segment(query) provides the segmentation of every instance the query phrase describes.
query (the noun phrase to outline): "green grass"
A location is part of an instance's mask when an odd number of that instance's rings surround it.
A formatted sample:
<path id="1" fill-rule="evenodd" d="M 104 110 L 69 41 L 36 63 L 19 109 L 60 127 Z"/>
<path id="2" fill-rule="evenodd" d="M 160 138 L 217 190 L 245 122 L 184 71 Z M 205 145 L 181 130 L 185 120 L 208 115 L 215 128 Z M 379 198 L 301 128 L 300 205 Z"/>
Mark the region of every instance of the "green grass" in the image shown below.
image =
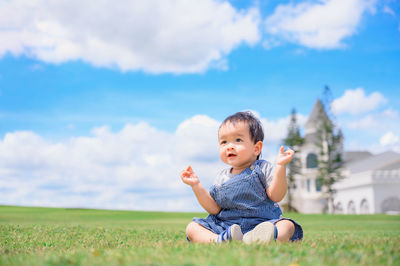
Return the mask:
<path id="1" fill-rule="evenodd" d="M 177 213 L 118 211 L 74 209 L 36 208 L 0 206 L 0 265 L 152 265 L 302 265 L 400 265 L 400 216 L 372 215 L 304 215 L 292 213 L 284 215 L 294 219 L 303 225 L 304 232 L 304 241 L 296 243 L 257 245 L 247 246 L 241 243 L 228 243 L 221 245 L 187 244 L 184 229 L 194 216 L 205 217 L 206 213 Z"/>

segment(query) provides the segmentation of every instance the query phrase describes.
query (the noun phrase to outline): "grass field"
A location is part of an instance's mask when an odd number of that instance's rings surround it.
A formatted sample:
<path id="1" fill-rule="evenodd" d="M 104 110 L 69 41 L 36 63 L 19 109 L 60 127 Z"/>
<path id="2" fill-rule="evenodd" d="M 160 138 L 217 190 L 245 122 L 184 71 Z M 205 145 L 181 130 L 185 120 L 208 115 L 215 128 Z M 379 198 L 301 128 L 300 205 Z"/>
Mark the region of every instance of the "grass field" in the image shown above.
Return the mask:
<path id="1" fill-rule="evenodd" d="M 206 213 L 174 213 L 119 211 L 16 207 L 0 206 L 0 265 L 145 265 L 340 265 L 400 265 L 400 216 L 372 215 L 304 215 L 292 213 L 285 214 L 301 223 L 304 230 L 304 241 L 297 243 L 258 245 L 245 245 L 241 243 L 226 243 L 222 245 L 214 244 L 210 245 L 188 244 L 185 238 L 185 226 L 194 216 L 205 217 Z"/>

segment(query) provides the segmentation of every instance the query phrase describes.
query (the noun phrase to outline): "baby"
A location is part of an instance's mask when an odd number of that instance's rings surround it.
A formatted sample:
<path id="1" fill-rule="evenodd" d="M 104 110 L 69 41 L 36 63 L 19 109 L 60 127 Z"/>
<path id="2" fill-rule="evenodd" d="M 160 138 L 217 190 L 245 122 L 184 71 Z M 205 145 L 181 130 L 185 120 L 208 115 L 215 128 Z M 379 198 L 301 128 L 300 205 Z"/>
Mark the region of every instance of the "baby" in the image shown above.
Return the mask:
<path id="1" fill-rule="evenodd" d="M 280 148 L 276 163 L 275 170 L 270 162 L 259 159 L 263 144 L 264 134 L 260 121 L 249 112 L 239 112 L 226 118 L 220 126 L 218 134 L 220 157 L 222 161 L 232 167 L 222 170 L 209 192 L 202 185 L 198 177 L 190 166 L 181 172 L 181 179 L 185 184 L 190 185 L 199 203 L 209 214 L 206 219 L 196 218 L 186 227 L 187 238 L 190 242 L 205 243 L 222 242 L 236 240 L 249 244 L 254 242 L 261 243 L 268 243 L 275 239 L 280 242 L 301 240 L 304 236 L 301 226 L 293 220 L 282 217 L 282 212 L 277 202 L 281 201 L 287 192 L 286 165 L 293 159 L 294 151 L 288 148 L 284 153 L 284 147 Z"/>

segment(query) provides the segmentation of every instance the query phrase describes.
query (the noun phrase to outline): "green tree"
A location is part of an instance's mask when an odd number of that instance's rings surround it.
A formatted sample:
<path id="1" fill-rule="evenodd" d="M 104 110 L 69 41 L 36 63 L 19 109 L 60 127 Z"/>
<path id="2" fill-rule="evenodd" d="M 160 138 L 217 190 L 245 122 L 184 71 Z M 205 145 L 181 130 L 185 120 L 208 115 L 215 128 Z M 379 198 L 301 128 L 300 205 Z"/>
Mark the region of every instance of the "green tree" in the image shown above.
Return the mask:
<path id="1" fill-rule="evenodd" d="M 291 114 L 291 119 L 288 128 L 288 133 L 286 138 L 284 139 L 283 144 L 291 147 L 295 151 L 295 156 L 292 161 L 288 166 L 288 172 L 287 176 L 288 188 L 287 194 L 288 208 L 289 211 L 295 211 L 292 204 L 293 198 L 292 191 L 294 187 L 294 176 L 300 173 L 301 165 L 301 161 L 296 154 L 300 154 L 301 147 L 304 143 L 304 138 L 301 136 L 298 124 L 297 123 L 297 118 L 296 111 L 293 107 Z"/>
<path id="2" fill-rule="evenodd" d="M 333 200 L 335 191 L 333 185 L 343 177 L 341 172 L 343 163 L 342 159 L 343 147 L 342 145 L 343 141 L 343 136 L 341 131 L 335 124 L 334 116 L 330 110 L 331 102 L 331 95 L 329 87 L 326 85 L 324 92 L 324 105 L 320 105 L 318 129 L 317 130 L 317 141 L 316 145 L 319 149 L 318 163 L 317 186 L 320 186 L 321 190 L 328 201 L 328 213 L 334 213 Z"/>

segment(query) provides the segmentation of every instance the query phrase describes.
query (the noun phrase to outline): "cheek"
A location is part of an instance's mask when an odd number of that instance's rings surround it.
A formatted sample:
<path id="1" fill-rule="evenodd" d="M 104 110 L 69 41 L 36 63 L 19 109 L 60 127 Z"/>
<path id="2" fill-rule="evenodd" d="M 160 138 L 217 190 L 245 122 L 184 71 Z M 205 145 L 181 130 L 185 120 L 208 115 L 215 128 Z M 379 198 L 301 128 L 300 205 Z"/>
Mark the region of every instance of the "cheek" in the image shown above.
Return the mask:
<path id="1" fill-rule="evenodd" d="M 226 154 L 223 148 L 220 148 L 219 153 L 221 161 L 225 163 L 227 162 L 227 159 Z"/>
<path id="2" fill-rule="evenodd" d="M 237 152 L 243 155 L 246 155 L 244 154 L 248 155 L 252 154 L 253 150 L 252 150 L 248 147 L 244 145 L 240 145 L 242 146 L 238 147 Z"/>
<path id="3" fill-rule="evenodd" d="M 236 145 L 235 150 L 237 151 L 235 152 L 242 153 L 246 151 L 248 150 L 246 149 L 245 145 L 241 144 L 240 145 Z"/>

